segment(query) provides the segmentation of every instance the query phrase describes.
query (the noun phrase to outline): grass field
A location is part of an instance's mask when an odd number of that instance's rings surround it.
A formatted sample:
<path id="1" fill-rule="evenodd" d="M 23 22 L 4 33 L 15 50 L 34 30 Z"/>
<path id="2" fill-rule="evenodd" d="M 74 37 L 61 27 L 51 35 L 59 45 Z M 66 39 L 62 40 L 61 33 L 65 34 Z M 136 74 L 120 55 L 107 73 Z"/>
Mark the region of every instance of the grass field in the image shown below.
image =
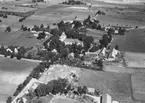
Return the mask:
<path id="1" fill-rule="evenodd" d="M 84 86 L 90 87 L 101 90 L 104 93 L 108 93 L 112 95 L 114 99 L 121 100 L 119 101 L 128 100 L 131 96 L 131 84 L 130 75 L 125 74 L 113 73 L 104 72 L 98 71 L 94 71 L 81 68 L 72 67 L 68 66 L 55 65 L 55 66 L 50 67 L 50 69 L 45 73 L 41 79 L 43 81 L 47 81 L 46 83 L 51 80 L 59 77 L 63 78 L 68 76 L 71 72 L 72 71 L 76 72 L 76 73 L 79 77 L 79 85 Z"/>
<path id="2" fill-rule="evenodd" d="M 117 45 L 115 44 L 119 45 L 119 49 L 122 51 L 135 52 L 140 52 L 144 53 L 145 51 L 144 44 L 145 46 L 145 31 L 144 33 L 145 30 L 143 29 L 141 30 L 133 30 L 128 32 L 123 36 L 114 36 L 114 39 L 112 43 L 113 45 Z"/>
<path id="3" fill-rule="evenodd" d="M 131 90 L 130 77 L 129 75 L 125 75 L 117 73 L 101 72 L 89 70 L 86 70 L 86 69 L 81 71 L 80 82 L 81 85 L 86 85 L 86 86 L 95 88 L 103 91 L 103 93 L 108 93 L 115 99 L 119 101 L 123 101 L 122 102 L 130 98 L 131 96 Z"/>
<path id="4" fill-rule="evenodd" d="M 145 97 L 144 99 L 145 95 L 145 87 L 144 89 L 145 85 L 145 75 L 143 74 L 136 74 L 131 77 L 132 81 L 133 93 L 133 97 L 137 100 L 141 100 L 145 101 Z"/>
<path id="5" fill-rule="evenodd" d="M 2 101 L 5 101 L 7 97 L 12 95 L 17 87 L 17 85 L 18 85 L 23 82 L 28 75 L 29 75 L 30 71 L 32 71 L 34 67 L 35 67 L 39 64 L 30 62 L 15 60 L 13 60 L 8 58 L 0 57 L 0 103 L 5 103 Z"/>
<path id="6" fill-rule="evenodd" d="M 65 98 L 64 99 L 59 97 L 55 97 L 49 102 L 52 103 L 82 103 L 78 101 L 73 99 Z"/>

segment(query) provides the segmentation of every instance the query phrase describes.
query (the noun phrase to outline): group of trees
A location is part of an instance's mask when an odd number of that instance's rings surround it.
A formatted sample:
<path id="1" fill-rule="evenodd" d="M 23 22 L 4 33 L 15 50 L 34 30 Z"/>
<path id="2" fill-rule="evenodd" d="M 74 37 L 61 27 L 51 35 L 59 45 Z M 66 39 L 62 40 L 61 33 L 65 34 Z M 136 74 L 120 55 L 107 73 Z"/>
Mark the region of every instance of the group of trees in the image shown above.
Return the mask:
<path id="1" fill-rule="evenodd" d="M 19 22 L 23 22 L 23 20 L 24 20 L 28 17 L 21 17 L 23 18 L 19 19 Z"/>
<path id="2" fill-rule="evenodd" d="M 98 15 L 104 15 L 106 14 L 102 11 L 98 10 L 95 15 L 95 16 Z"/>
<path id="3" fill-rule="evenodd" d="M 12 27 L 8 26 L 5 31 L 6 32 L 11 32 L 11 28 Z"/>
<path id="4" fill-rule="evenodd" d="M 79 95 L 86 94 L 87 92 L 87 87 L 85 86 L 82 87 L 80 86 L 77 87 L 77 90 L 74 90 L 74 86 L 73 88 L 71 85 L 67 80 L 67 79 L 58 78 L 57 80 L 52 80 L 46 84 L 41 84 L 35 89 L 35 93 L 37 97 L 45 96 L 50 93 L 55 95 L 55 94 L 59 93 L 62 94 L 66 94 L 70 91 L 72 91 L 74 94 Z"/>
<path id="5" fill-rule="evenodd" d="M 86 4 L 80 1 L 73 0 L 70 0 L 62 2 L 62 4 L 73 5 L 84 5 Z"/>
<path id="6" fill-rule="evenodd" d="M 20 30 L 25 31 L 30 31 L 30 28 L 26 27 L 28 26 L 21 25 L 21 26 Z"/>
<path id="7" fill-rule="evenodd" d="M 119 27 L 115 27 L 117 28 L 112 28 L 108 29 L 108 33 L 113 34 L 115 34 L 115 30 L 119 31 L 118 32 L 116 35 L 124 35 L 126 30 L 124 29 L 126 28 Z"/>
<path id="8" fill-rule="evenodd" d="M 10 58 L 14 58 L 15 57 L 20 60 L 21 58 L 34 59 L 38 59 L 36 60 L 41 59 L 42 59 L 47 51 L 45 52 L 45 50 L 42 50 L 38 47 L 25 47 L 21 46 L 21 47 L 11 45 L 7 47 L 5 47 L 2 45 L 0 49 L 0 54 L 4 55 L 5 57 L 10 56 Z M 15 48 L 17 50 L 17 54 L 15 50 Z M 43 56 L 42 54 L 43 52 Z"/>
<path id="9" fill-rule="evenodd" d="M 99 25 L 100 21 L 99 20 L 91 19 L 91 18 L 90 14 L 83 22 L 84 25 L 89 28 L 100 30 L 102 30 L 102 28 L 100 24 Z"/>
<path id="10" fill-rule="evenodd" d="M 66 90 L 65 89 L 68 84 L 68 83 L 67 79 L 62 79 L 60 78 L 56 80 L 52 80 L 50 81 L 46 84 L 41 84 L 35 89 L 35 93 L 37 97 L 45 96 L 50 93 L 55 94 L 60 93 L 64 93 Z"/>
<path id="11" fill-rule="evenodd" d="M 8 16 L 6 14 L 2 13 L 0 13 L 0 17 L 7 18 Z"/>
<path id="12" fill-rule="evenodd" d="M 124 35 L 126 30 L 125 29 L 120 27 L 118 31 L 120 32 L 117 34 L 121 35 Z"/>
<path id="13" fill-rule="evenodd" d="M 32 0 L 33 3 L 38 2 L 44 2 L 44 0 Z"/>
<path id="14" fill-rule="evenodd" d="M 49 24 L 45 29 L 43 24 L 42 23 L 40 26 L 34 25 L 32 29 L 33 32 L 33 30 L 37 32 L 38 31 L 45 31 L 49 30 Z"/>

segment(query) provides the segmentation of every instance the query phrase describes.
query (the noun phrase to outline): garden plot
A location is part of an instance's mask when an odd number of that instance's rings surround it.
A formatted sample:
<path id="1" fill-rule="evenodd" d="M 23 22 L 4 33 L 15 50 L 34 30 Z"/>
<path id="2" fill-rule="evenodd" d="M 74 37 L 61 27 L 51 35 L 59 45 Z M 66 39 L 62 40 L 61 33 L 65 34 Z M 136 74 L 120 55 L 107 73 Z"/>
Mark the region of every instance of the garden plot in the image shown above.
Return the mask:
<path id="1" fill-rule="evenodd" d="M 79 75 L 80 71 L 80 68 L 75 67 L 71 67 L 63 65 L 64 66 L 60 65 L 55 65 L 51 66 L 46 72 L 44 72 L 39 80 L 42 82 L 47 83 L 52 80 L 54 79 L 61 78 L 65 78 L 69 76 L 71 72 L 74 72 Z"/>
<path id="2" fill-rule="evenodd" d="M 133 96 L 136 100 L 140 100 L 145 101 L 145 75 L 143 74 L 136 74 L 131 77 L 132 81 L 133 95 Z"/>
<path id="3" fill-rule="evenodd" d="M 121 101 L 123 102 L 121 103 L 125 103 L 123 101 L 125 101 L 131 98 L 131 79 L 129 75 L 116 73 L 103 72 L 99 71 L 95 71 L 84 69 L 81 72 L 80 79 L 79 81 L 80 85 L 86 85 L 87 87 L 91 87 L 96 89 L 97 90 L 99 89 L 100 90 L 104 93 L 108 93 L 116 100 Z"/>
<path id="4" fill-rule="evenodd" d="M 132 30 L 125 33 L 126 34 L 122 36 L 122 35 L 113 36 L 114 40 L 113 38 L 112 45 L 116 46 L 114 45 L 119 45 L 119 49 L 122 51 L 131 52 L 135 52 L 144 53 L 145 51 L 144 44 L 145 46 L 145 33 L 144 31 L 145 29 L 135 29 L 137 30 Z"/>
<path id="5" fill-rule="evenodd" d="M 50 102 L 51 103 L 82 103 L 82 102 L 72 99 L 68 98 L 64 98 L 57 96 L 53 98 L 52 99 Z"/>
<path id="6" fill-rule="evenodd" d="M 129 52 L 125 52 L 125 56 L 124 56 L 127 67 L 132 68 L 141 69 L 139 68 L 143 69 L 141 68 L 145 69 L 145 54 L 143 53 L 137 53 Z"/>

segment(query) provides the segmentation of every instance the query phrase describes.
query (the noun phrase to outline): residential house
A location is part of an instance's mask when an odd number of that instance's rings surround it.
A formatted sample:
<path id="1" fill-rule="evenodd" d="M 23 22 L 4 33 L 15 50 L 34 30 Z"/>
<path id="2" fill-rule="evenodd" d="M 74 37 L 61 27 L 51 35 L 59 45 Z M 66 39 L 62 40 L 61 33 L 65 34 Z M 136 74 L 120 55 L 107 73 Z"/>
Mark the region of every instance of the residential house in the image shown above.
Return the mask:
<path id="1" fill-rule="evenodd" d="M 88 87 L 87 90 L 88 93 L 91 94 L 95 94 L 95 88 L 92 88 Z"/>
<path id="2" fill-rule="evenodd" d="M 102 103 L 112 103 L 112 97 L 108 94 L 104 94 L 102 98 Z"/>
<path id="3" fill-rule="evenodd" d="M 93 101 L 93 103 L 103 103 L 101 102 L 102 96 L 95 96 L 87 94 L 84 96 L 86 96 L 92 99 Z"/>
<path id="4" fill-rule="evenodd" d="M 76 43 L 78 45 L 84 46 L 83 42 L 77 39 L 70 39 L 68 38 L 64 40 L 65 45 L 71 45 Z"/>
<path id="5" fill-rule="evenodd" d="M 65 32 L 63 32 L 59 39 L 61 42 L 64 42 L 66 39 L 67 38 Z"/>

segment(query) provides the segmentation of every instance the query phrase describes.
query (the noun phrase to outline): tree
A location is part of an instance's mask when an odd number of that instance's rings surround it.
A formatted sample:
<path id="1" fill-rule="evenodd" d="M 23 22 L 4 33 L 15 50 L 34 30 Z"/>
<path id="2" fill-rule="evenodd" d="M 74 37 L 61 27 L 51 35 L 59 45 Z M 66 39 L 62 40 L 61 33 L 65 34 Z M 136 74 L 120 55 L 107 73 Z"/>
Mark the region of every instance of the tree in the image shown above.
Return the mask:
<path id="1" fill-rule="evenodd" d="M 50 28 L 50 26 L 48 24 L 45 30 L 48 32 L 49 32 Z"/>
<path id="2" fill-rule="evenodd" d="M 23 30 L 24 26 L 25 25 L 21 25 L 21 29 L 19 30 Z"/>
<path id="3" fill-rule="evenodd" d="M 17 58 L 19 61 L 22 57 L 21 53 L 19 52 L 18 51 Z"/>
<path id="4" fill-rule="evenodd" d="M 74 24 L 74 28 L 78 28 L 82 26 L 82 23 L 79 21 L 73 21 L 72 25 L 73 24 Z"/>
<path id="5" fill-rule="evenodd" d="M 119 46 L 117 45 L 115 45 L 115 49 L 118 50 L 119 50 Z"/>
<path id="6" fill-rule="evenodd" d="M 97 66 L 99 66 L 102 70 L 103 66 L 103 63 L 102 59 L 98 59 L 100 60 L 96 60 L 96 62 Z"/>
<path id="7" fill-rule="evenodd" d="M 77 89 L 78 92 L 81 96 L 83 92 L 81 87 L 79 86 Z"/>
<path id="8" fill-rule="evenodd" d="M 44 103 L 40 100 L 38 100 L 37 103 Z"/>
<path id="9" fill-rule="evenodd" d="M 9 16 L 5 15 L 4 14 L 3 18 L 7 18 Z"/>
<path id="10" fill-rule="evenodd" d="M 89 14 L 88 18 L 83 21 L 83 24 L 87 26 L 89 26 L 89 25 L 91 21 L 90 22 L 91 16 Z"/>
<path id="11" fill-rule="evenodd" d="M 83 45 L 84 43 L 84 50 L 87 51 L 89 50 L 87 49 L 89 49 L 91 45 L 88 43 L 84 42 Z"/>
<path id="12" fill-rule="evenodd" d="M 42 32 L 41 34 L 40 32 L 37 38 L 37 39 L 41 39 L 40 40 L 45 38 L 46 36 L 45 32 Z"/>
<path id="13" fill-rule="evenodd" d="M 8 26 L 5 31 L 6 32 L 11 32 L 11 30 L 10 26 Z"/>
<path id="14" fill-rule="evenodd" d="M 87 87 L 85 86 L 83 86 L 82 91 L 82 93 L 86 94 L 87 92 Z"/>
<path id="15" fill-rule="evenodd" d="M 109 42 L 108 34 L 104 34 L 102 37 L 102 41 L 100 42 L 104 47 L 108 47 L 106 46 L 110 43 Z"/>
<path id="16" fill-rule="evenodd" d="M 99 23 L 96 29 L 101 30 L 102 28 L 100 24 Z"/>
<path id="17" fill-rule="evenodd" d="M 34 3 L 38 0 L 32 0 L 33 4 Z"/>
<path id="18" fill-rule="evenodd" d="M 14 56 L 14 53 L 11 53 L 10 58 L 14 58 L 15 54 Z"/>
<path id="19" fill-rule="evenodd" d="M 3 54 L 4 55 L 6 51 L 3 45 L 2 45 L 0 49 L 0 54 Z"/>
<path id="20" fill-rule="evenodd" d="M 120 27 L 119 29 L 119 33 L 120 35 L 124 35 L 125 33 L 125 29 L 124 29 Z"/>
<path id="21" fill-rule="evenodd" d="M 50 35 L 51 34 L 55 36 L 60 35 L 63 33 L 61 31 L 56 28 L 55 29 L 51 29 L 50 31 Z"/>
<path id="22" fill-rule="evenodd" d="M 35 89 L 34 93 L 35 91 L 36 96 L 40 97 L 41 96 L 46 96 L 47 95 L 46 91 L 47 89 L 47 85 L 43 84 L 41 84 Z"/>
<path id="23" fill-rule="evenodd" d="M 6 103 L 11 103 L 12 101 L 12 97 L 8 97 L 6 101 Z"/>
<path id="24" fill-rule="evenodd" d="M 43 29 L 44 27 L 43 23 L 42 25 L 41 23 L 40 28 Z"/>
<path id="25" fill-rule="evenodd" d="M 88 43 L 89 44 L 93 43 L 94 42 L 94 38 L 91 36 L 86 36 L 86 39 L 85 37 L 84 42 Z"/>

